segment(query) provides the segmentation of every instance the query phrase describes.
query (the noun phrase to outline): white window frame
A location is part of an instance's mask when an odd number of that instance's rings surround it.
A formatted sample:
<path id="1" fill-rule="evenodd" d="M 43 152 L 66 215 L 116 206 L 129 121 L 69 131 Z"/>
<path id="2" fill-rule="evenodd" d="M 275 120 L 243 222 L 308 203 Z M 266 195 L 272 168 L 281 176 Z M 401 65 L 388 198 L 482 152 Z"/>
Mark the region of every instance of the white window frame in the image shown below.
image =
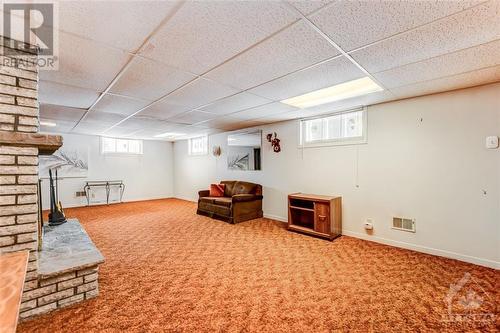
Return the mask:
<path id="1" fill-rule="evenodd" d="M 366 144 L 367 142 L 367 123 L 368 113 L 366 107 L 359 107 L 361 108 L 352 109 L 326 114 L 319 116 L 300 119 L 299 124 L 299 148 L 309 148 L 331 146 L 353 145 Z M 335 139 L 325 140 L 319 140 L 312 142 L 305 142 L 305 125 L 307 121 L 318 119 L 328 118 L 334 116 L 339 116 L 343 114 L 347 114 L 362 111 L 362 136 L 354 137 L 348 137 Z"/>
<path id="2" fill-rule="evenodd" d="M 106 155 L 125 155 L 138 156 L 143 155 L 143 140 L 135 139 L 116 138 L 114 137 L 106 137 L 102 136 L 100 140 L 100 148 L 101 154 Z M 117 140 L 123 140 L 127 141 L 127 152 L 118 152 L 117 149 Z M 104 146 L 105 140 L 109 140 L 108 139 L 114 140 L 114 144 L 115 148 L 114 151 L 105 151 Z M 132 141 L 137 142 L 139 143 L 140 151 L 138 152 L 130 152 L 129 149 L 129 143 Z"/>
<path id="3" fill-rule="evenodd" d="M 208 136 L 199 136 L 197 137 L 189 138 L 188 141 L 188 155 L 191 156 L 198 156 L 207 155 L 208 153 Z M 201 152 L 193 152 L 192 146 L 193 140 L 200 140 L 198 139 L 204 140 L 204 144 L 203 151 Z"/>

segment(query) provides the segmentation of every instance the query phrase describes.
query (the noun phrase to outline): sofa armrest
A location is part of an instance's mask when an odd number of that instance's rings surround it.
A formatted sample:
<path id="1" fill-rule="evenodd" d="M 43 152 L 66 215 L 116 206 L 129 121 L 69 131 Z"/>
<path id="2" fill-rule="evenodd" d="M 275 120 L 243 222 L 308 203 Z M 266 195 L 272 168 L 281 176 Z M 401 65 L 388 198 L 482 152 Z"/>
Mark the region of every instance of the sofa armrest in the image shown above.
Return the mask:
<path id="1" fill-rule="evenodd" d="M 251 201 L 260 200 L 263 198 L 262 195 L 246 194 L 237 194 L 232 196 L 232 201 L 233 203 L 238 202 L 246 202 Z"/>
<path id="2" fill-rule="evenodd" d="M 199 196 L 199 198 L 206 197 L 208 197 L 210 193 L 210 191 L 208 190 L 202 190 L 198 192 Z"/>

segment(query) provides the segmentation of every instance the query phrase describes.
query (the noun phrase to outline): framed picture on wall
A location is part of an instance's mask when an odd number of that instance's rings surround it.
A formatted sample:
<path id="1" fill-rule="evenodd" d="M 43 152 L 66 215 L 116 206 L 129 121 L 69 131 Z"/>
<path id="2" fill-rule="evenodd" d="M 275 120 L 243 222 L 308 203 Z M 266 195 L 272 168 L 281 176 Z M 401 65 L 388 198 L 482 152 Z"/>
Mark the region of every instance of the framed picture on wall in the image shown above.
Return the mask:
<path id="1" fill-rule="evenodd" d="M 86 178 L 88 174 L 88 158 L 89 154 L 88 149 L 67 149 L 61 148 L 52 155 L 39 157 L 39 172 L 40 178 L 49 178 L 49 169 L 58 169 L 58 178 Z"/>

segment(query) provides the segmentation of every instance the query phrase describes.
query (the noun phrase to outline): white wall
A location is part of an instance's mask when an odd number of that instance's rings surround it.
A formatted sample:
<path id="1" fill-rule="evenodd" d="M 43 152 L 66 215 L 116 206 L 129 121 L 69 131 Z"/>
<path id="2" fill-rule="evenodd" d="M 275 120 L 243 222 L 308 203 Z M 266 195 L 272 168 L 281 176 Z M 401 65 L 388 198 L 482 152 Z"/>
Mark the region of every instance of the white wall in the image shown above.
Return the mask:
<path id="1" fill-rule="evenodd" d="M 123 180 L 126 187 L 124 192 L 123 201 L 130 201 L 173 197 L 173 154 L 171 142 L 155 141 L 143 141 L 143 155 L 104 155 L 100 153 L 100 138 L 95 136 L 63 134 L 63 146 L 69 148 L 83 148 L 88 147 L 89 153 L 89 169 L 87 178 L 67 178 L 59 180 L 59 198 L 62 203 L 63 207 L 70 207 L 87 205 L 85 197 L 76 197 L 76 191 L 83 191 L 84 184 L 88 180 Z M 49 208 L 49 183 L 45 178 L 42 183 L 43 208 Z M 105 200 L 104 191 L 96 192 L 96 196 L 93 201 Z"/>
<path id="2" fill-rule="evenodd" d="M 229 171 L 226 167 L 226 133 L 209 137 L 209 151 L 216 145 L 221 145 L 223 153 L 218 159 L 210 155 L 192 157 L 187 155 L 187 141 L 179 141 L 174 144 L 174 192 L 176 197 L 196 201 L 198 190 L 207 188 L 210 183 L 226 179 L 246 180 L 262 184 L 264 188 L 264 212 L 267 217 L 287 221 L 287 194 L 294 192 L 341 195 L 343 199 L 343 234 L 459 259 L 500 269 L 500 150 L 486 150 L 485 137 L 489 135 L 500 135 L 500 83 L 491 85 L 370 106 L 368 110 L 368 144 L 364 145 L 298 149 L 298 129 L 297 120 L 263 126 L 263 135 L 276 131 L 282 143 L 282 153 L 273 153 L 269 143 L 263 143 L 262 171 Z M 393 215 L 416 219 L 416 233 L 397 231 L 390 228 Z M 374 235 L 367 235 L 362 226 L 366 218 L 374 218 Z"/>

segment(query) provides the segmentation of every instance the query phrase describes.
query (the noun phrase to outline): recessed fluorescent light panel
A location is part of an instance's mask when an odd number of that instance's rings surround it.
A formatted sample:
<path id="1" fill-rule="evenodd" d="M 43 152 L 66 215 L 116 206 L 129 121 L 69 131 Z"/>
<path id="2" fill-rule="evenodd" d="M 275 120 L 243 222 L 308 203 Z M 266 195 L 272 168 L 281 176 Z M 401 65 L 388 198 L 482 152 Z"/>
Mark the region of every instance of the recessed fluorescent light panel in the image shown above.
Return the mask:
<path id="1" fill-rule="evenodd" d="M 40 121 L 40 124 L 41 126 L 54 127 L 56 126 L 56 123 L 47 121 Z"/>
<path id="2" fill-rule="evenodd" d="M 160 138 L 173 138 L 186 135 L 187 134 L 182 133 L 168 132 L 167 133 L 163 133 L 161 134 L 155 135 L 155 137 Z"/>
<path id="3" fill-rule="evenodd" d="M 280 101 L 282 103 L 300 108 L 305 108 L 328 103 L 367 94 L 384 90 L 369 77 L 365 77 L 363 78 L 354 80 L 318 90 L 305 94 Z"/>

